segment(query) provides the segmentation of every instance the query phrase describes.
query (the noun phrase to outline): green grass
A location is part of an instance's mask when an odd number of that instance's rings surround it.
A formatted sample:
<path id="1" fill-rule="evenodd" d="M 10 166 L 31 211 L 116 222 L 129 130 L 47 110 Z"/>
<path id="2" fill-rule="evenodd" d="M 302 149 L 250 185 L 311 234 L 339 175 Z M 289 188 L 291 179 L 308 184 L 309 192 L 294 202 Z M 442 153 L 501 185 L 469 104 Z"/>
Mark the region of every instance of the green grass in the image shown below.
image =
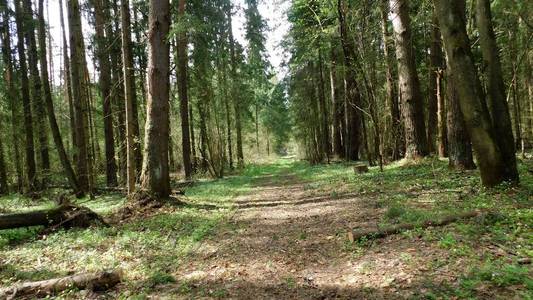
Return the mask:
<path id="1" fill-rule="evenodd" d="M 404 222 L 419 222 L 459 212 L 475 209 L 493 209 L 499 212 L 487 218 L 455 223 L 446 227 L 426 230 L 416 229 L 402 234 L 403 239 L 420 239 L 431 244 L 448 254 L 430 265 L 433 270 L 460 260 L 469 266 L 456 283 L 446 287 L 433 287 L 428 283 L 429 292 L 423 296 L 427 298 L 475 298 L 484 286 L 500 289 L 517 289 L 519 297 L 527 300 L 533 289 L 531 268 L 516 264 L 517 257 L 533 257 L 533 210 L 531 206 L 533 198 L 533 176 L 527 171 L 533 169 L 533 161 L 520 162 L 521 184 L 516 187 L 503 185 L 491 190 L 481 187 L 478 171 L 458 172 L 448 170 L 446 162 L 429 157 L 416 165 L 404 165 L 400 162 L 386 166 L 384 172 L 373 166 L 367 174 L 354 174 L 350 164 L 343 163 L 313 166 L 305 162 L 281 159 L 269 164 L 247 166 L 240 175 L 233 175 L 223 179 L 202 181 L 186 190 L 187 202 L 216 205 L 215 209 L 203 209 L 199 206 L 165 207 L 159 214 L 111 228 L 94 228 L 56 232 L 43 238 L 36 238 L 40 227 L 0 231 L 0 286 L 18 281 L 37 280 L 86 271 L 120 268 L 126 271 L 125 289 L 129 296 L 116 296 L 124 299 L 138 295 L 140 299 L 154 287 L 179 281 L 180 293 L 188 294 L 192 288 L 171 274 L 180 264 L 194 258 L 191 254 L 200 241 L 209 238 L 218 227 L 224 226 L 226 218 L 232 211 L 232 202 L 236 197 L 253 193 L 255 186 L 282 184 L 292 180 L 302 183 L 306 195 L 323 194 L 337 200 L 346 194 L 353 194 L 364 199 L 366 204 L 376 209 L 382 226 Z M 18 212 L 52 207 L 59 191 L 49 191 L 42 200 L 36 201 L 15 195 L 0 198 L 0 213 Z M 108 215 L 125 203 L 121 195 L 106 195 L 91 199 L 81 199 L 76 202 L 85 205 L 103 215 Z M 509 259 L 496 257 L 479 251 L 480 243 L 491 243 L 512 249 L 517 254 Z M 379 243 L 363 241 L 358 243 L 345 243 L 340 246 L 352 254 L 354 259 L 361 257 L 369 247 L 379 247 Z M 215 297 L 224 297 L 228 291 L 219 290 L 205 293 Z M 302 231 L 297 239 L 308 240 L 308 233 Z M 285 284 L 290 288 L 295 284 L 287 277 Z M 411 257 L 404 255 L 401 260 L 410 261 Z"/>

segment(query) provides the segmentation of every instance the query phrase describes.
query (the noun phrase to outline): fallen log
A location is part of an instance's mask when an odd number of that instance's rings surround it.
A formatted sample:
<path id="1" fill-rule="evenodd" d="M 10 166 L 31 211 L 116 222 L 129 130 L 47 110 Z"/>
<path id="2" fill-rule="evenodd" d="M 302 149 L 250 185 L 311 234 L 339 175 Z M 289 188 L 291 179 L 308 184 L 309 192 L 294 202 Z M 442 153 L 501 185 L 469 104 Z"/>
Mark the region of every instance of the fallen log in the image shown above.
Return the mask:
<path id="1" fill-rule="evenodd" d="M 11 287 L 0 290 L 0 299 L 13 299 L 19 297 L 29 296 L 36 297 L 44 297 L 55 294 L 68 289 L 74 288 L 82 290 L 85 289 L 89 289 L 93 291 L 104 291 L 113 287 L 121 281 L 120 271 L 105 271 L 104 272 L 94 273 L 86 273 L 60 278 L 53 279 L 34 282 L 28 282 L 15 285 Z"/>
<path id="2" fill-rule="evenodd" d="M 397 234 L 403 231 L 411 230 L 416 228 L 420 228 L 424 229 L 430 227 L 435 227 L 444 226 L 461 220 L 478 217 L 484 214 L 488 214 L 488 212 L 476 211 L 470 211 L 454 215 L 448 216 L 438 220 L 431 220 L 420 223 L 406 223 L 400 224 L 378 229 L 369 229 L 357 231 L 350 231 L 348 234 L 348 239 L 353 242 L 354 241 L 359 241 L 363 239 L 377 239 L 387 237 L 387 236 Z"/>
<path id="3" fill-rule="evenodd" d="M 97 214 L 87 208 L 70 204 L 64 204 L 51 209 L 34 211 L 23 213 L 0 215 L 0 230 L 34 226 L 58 227 L 69 228 L 75 227 L 86 228 L 97 222 L 101 223 L 105 225 L 105 221 Z"/>

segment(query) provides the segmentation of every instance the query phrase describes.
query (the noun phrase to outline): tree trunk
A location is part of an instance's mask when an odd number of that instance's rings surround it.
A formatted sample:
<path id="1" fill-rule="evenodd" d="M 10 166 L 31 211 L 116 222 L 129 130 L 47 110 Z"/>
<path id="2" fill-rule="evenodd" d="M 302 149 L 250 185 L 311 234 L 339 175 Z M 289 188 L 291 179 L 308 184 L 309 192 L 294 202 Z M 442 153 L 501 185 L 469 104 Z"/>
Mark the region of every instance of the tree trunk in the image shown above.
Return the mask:
<path id="1" fill-rule="evenodd" d="M 436 17 L 435 12 L 433 12 L 432 22 L 430 55 L 429 80 L 428 110 L 427 113 L 428 117 L 427 134 L 429 153 L 435 153 L 435 142 L 437 141 L 438 131 L 437 133 L 438 125 L 438 118 L 437 114 L 438 106 L 438 99 L 437 95 L 441 95 L 440 87 L 437 80 L 440 80 L 438 72 L 442 69 L 443 63 L 441 36 Z"/>
<path id="2" fill-rule="evenodd" d="M 230 45 L 231 65 L 232 87 L 232 96 L 235 115 L 236 138 L 237 154 L 237 164 L 239 168 L 244 168 L 244 158 L 243 151 L 242 134 L 241 109 L 240 100 L 237 93 L 237 61 L 235 49 L 235 42 L 233 34 L 232 19 L 231 7 L 228 12 L 229 39 Z"/>
<path id="3" fill-rule="evenodd" d="M 347 132 L 347 143 L 345 143 L 347 150 L 347 159 L 355 161 L 359 159 L 360 135 L 361 126 L 360 115 L 358 108 L 361 102 L 360 97 L 361 97 L 359 87 L 357 80 L 357 75 L 355 71 L 356 66 L 355 63 L 356 56 L 354 52 L 355 50 L 355 46 L 352 38 L 349 33 L 346 21 L 346 4 L 344 0 L 338 0 L 337 6 L 340 30 L 341 40 L 345 60 L 346 74 L 345 78 L 346 82 L 346 96 Z"/>
<path id="4" fill-rule="evenodd" d="M 475 165 L 473 160 L 471 143 L 468 134 L 466 126 L 460 107 L 459 95 L 454 82 L 454 75 L 449 71 L 446 72 L 447 82 L 447 91 L 446 95 L 447 101 L 447 131 L 448 147 L 449 166 L 452 168 L 462 170 L 467 170 L 474 169 Z"/>
<path id="5" fill-rule="evenodd" d="M 9 191 L 8 186 L 7 173 L 5 159 L 4 153 L 3 138 L 1 133 L 0 134 L 0 196 L 3 195 L 7 194 Z M 0 119 L 0 132 L 5 132 L 4 128 L 2 119 Z"/>
<path id="6" fill-rule="evenodd" d="M 178 65 L 178 81 L 180 101 L 180 111 L 182 135 L 182 142 L 183 162 L 186 180 L 190 180 L 193 172 L 191 160 L 191 147 L 189 129 L 190 128 L 189 121 L 189 116 L 188 112 L 189 108 L 188 89 L 188 78 L 187 74 L 188 62 L 187 44 L 188 44 L 186 31 L 182 29 L 179 34 L 177 47 Z M 178 14 L 180 19 L 185 17 L 186 0 L 179 0 L 179 5 Z"/>
<path id="7" fill-rule="evenodd" d="M 50 169 L 50 161 L 48 147 L 48 132 L 45 118 L 44 105 L 42 97 L 42 84 L 39 76 L 38 63 L 37 48 L 35 36 L 35 25 L 31 0 L 24 0 L 23 5 L 26 17 L 25 24 L 25 39 L 28 46 L 28 52 L 29 79 L 32 84 L 30 88 L 31 96 L 31 100 L 35 114 L 34 124 L 37 128 L 37 137 L 39 148 L 38 152 L 43 185 L 48 177 Z"/>
<path id="8" fill-rule="evenodd" d="M 417 73 L 414 53 L 412 45 L 411 28 L 409 12 L 408 0 L 390 0 L 390 5 L 393 15 L 393 24 L 396 46 L 396 54 L 398 62 L 399 83 L 402 102 L 402 110 L 405 128 L 406 150 L 406 159 L 414 159 L 426 156 L 428 154 L 427 139 L 425 127 L 424 118 L 422 94 L 420 88 L 420 84 Z"/>
<path id="9" fill-rule="evenodd" d="M 29 91 L 29 83 L 27 75 L 27 70 L 24 39 L 25 27 L 25 14 L 23 13 L 20 1 L 15 1 L 16 22 L 17 28 L 17 37 L 18 43 L 17 47 L 19 59 L 19 74 L 21 82 L 21 89 L 24 114 L 25 148 L 25 160 L 26 164 L 27 188 L 30 191 L 34 191 L 37 184 L 34 147 L 33 134 L 33 122 L 30 96 Z"/>
<path id="10" fill-rule="evenodd" d="M 450 67 L 449 72 L 454 73 L 454 82 L 458 91 L 461 110 L 475 151 L 481 175 L 482 181 L 485 186 L 494 186 L 505 180 L 505 171 L 506 167 L 496 140 L 495 132 L 493 128 L 480 81 L 477 72 L 466 31 L 465 8 L 465 0 L 435 0 L 436 11 Z"/>
<path id="11" fill-rule="evenodd" d="M 147 114 L 145 137 L 145 155 L 141 178 L 141 188 L 158 197 L 167 197 L 170 193 L 170 185 L 168 159 L 169 121 L 169 46 L 167 40 L 170 23 L 170 9 L 168 0 L 150 0 L 148 41 L 149 41 L 148 85 Z"/>
<path id="12" fill-rule="evenodd" d="M 499 56 L 499 50 L 497 46 L 491 17 L 490 4 L 490 0 L 478 0 L 476 4 L 476 18 L 479 31 L 481 49 L 488 82 L 488 88 L 487 93 L 489 103 L 489 107 L 492 118 L 492 122 L 496 136 L 499 137 L 495 141 L 498 145 L 500 150 L 503 162 L 503 180 L 513 182 L 518 182 L 519 178 L 516 160 L 516 151 L 512 129 L 512 125 L 508 107 L 506 100 L 505 86 L 502 73 L 501 64 Z"/>
<path id="13" fill-rule="evenodd" d="M 75 148 L 77 159 L 77 170 L 80 189 L 85 192 L 91 191 L 90 183 L 88 144 L 87 136 L 88 122 L 86 113 L 87 109 L 87 90 L 84 70 L 86 66 L 85 50 L 80 12 L 80 8 L 78 0 L 67 1 L 67 5 L 69 25 L 71 60 L 71 74 L 72 92 L 75 115 L 75 133 L 76 139 Z"/>
<path id="14" fill-rule="evenodd" d="M 326 100 L 325 83 L 323 66 L 322 55 L 320 49 L 319 52 L 318 75 L 319 79 L 318 84 L 318 88 L 319 98 L 318 96 L 319 103 L 321 126 L 321 140 L 322 150 L 326 157 L 328 164 L 330 160 L 331 150 L 330 135 L 329 128 L 329 114 L 327 109 Z"/>
<path id="15" fill-rule="evenodd" d="M 383 45 L 386 68 L 386 89 L 387 101 L 386 101 L 388 110 L 387 131 L 390 135 L 392 140 L 389 146 L 392 159 L 397 161 L 400 157 L 400 151 L 402 139 L 401 138 L 401 120 L 398 102 L 398 96 L 394 82 L 393 71 L 393 67 L 394 59 L 390 49 L 391 42 L 388 27 L 388 17 L 389 15 L 388 0 L 382 0 L 380 7 L 382 22 L 381 21 L 384 47 Z"/>
<path id="16" fill-rule="evenodd" d="M 142 157 L 140 143 L 137 100 L 135 85 L 135 72 L 133 62 L 131 35 L 131 21 L 129 4 L 129 0 L 122 0 L 120 9 L 121 21 L 122 60 L 123 66 L 124 82 L 126 120 L 127 160 L 128 186 L 131 194 L 135 189 L 135 183 L 140 173 L 140 169 L 142 165 Z"/>
<path id="17" fill-rule="evenodd" d="M 82 191 L 80 190 L 78 182 L 70 161 L 64 146 L 55 114 L 51 91 L 49 81 L 49 76 L 47 66 L 48 66 L 46 54 L 46 27 L 44 17 L 44 0 L 39 0 L 38 13 L 38 36 L 40 52 L 41 76 L 42 78 L 44 102 L 48 117 L 53 138 L 58 154 L 60 161 L 70 185 L 75 192 L 80 196 Z"/>
<path id="18" fill-rule="evenodd" d="M 76 145 L 76 139 L 75 130 L 76 126 L 73 99 L 72 92 L 71 79 L 70 60 L 68 52 L 68 46 L 67 42 L 65 26 L 64 22 L 63 5 L 62 0 L 59 0 L 60 16 L 60 20 L 62 36 L 62 46 L 64 66 L 64 79 L 65 83 L 64 92 L 64 96 L 66 99 L 68 104 L 69 110 L 70 136 L 72 146 Z M 74 161 L 77 161 L 77 154 L 74 150 L 73 157 Z"/>
<path id="19" fill-rule="evenodd" d="M 0 33 L 2 40 L 2 56 L 4 67 L 4 80 L 7 87 L 7 94 L 9 98 L 9 102 L 11 111 L 11 125 L 13 149 L 14 154 L 17 179 L 17 191 L 21 193 L 23 185 L 23 178 L 19 146 L 19 128 L 17 103 L 19 99 L 15 86 L 13 74 L 13 69 L 11 49 L 10 31 L 9 22 L 9 13 L 7 4 L 5 0 L 0 0 L 0 8 L 2 8 L 2 26 L 0 26 Z"/>
<path id="20" fill-rule="evenodd" d="M 110 36 L 105 36 L 106 16 L 106 12 L 109 8 L 104 0 L 92 0 L 92 4 L 94 8 L 95 31 L 96 47 L 96 54 L 98 61 L 100 70 L 99 75 L 99 84 L 102 101 L 104 128 L 106 178 L 108 187 L 114 187 L 118 185 L 117 174 L 117 167 L 115 157 L 115 152 L 113 128 L 113 115 L 111 103 L 111 77 L 110 60 L 108 52 L 109 42 Z"/>
<path id="21" fill-rule="evenodd" d="M 337 77 L 337 58 L 334 43 L 331 46 L 331 55 L 330 78 L 330 88 L 333 110 L 333 153 L 338 157 L 344 157 L 344 150 L 342 138 L 342 123 L 344 119 L 344 111 L 343 102 L 339 91 Z"/>
<path id="22" fill-rule="evenodd" d="M 189 126 L 191 141 L 191 151 L 192 159 L 193 173 L 197 168 L 197 157 L 196 148 L 195 135 L 193 123 L 194 118 L 193 111 L 193 106 L 189 104 L 189 110 L 190 126 Z"/>
<path id="23" fill-rule="evenodd" d="M 443 69 L 436 70 L 436 75 L 437 75 L 435 79 L 436 83 L 437 101 L 437 122 L 438 130 L 437 128 L 438 153 L 439 157 L 443 158 L 448 156 L 448 142 L 447 135 L 448 137 L 447 128 L 447 123 L 445 98 L 442 93 L 443 75 Z"/>

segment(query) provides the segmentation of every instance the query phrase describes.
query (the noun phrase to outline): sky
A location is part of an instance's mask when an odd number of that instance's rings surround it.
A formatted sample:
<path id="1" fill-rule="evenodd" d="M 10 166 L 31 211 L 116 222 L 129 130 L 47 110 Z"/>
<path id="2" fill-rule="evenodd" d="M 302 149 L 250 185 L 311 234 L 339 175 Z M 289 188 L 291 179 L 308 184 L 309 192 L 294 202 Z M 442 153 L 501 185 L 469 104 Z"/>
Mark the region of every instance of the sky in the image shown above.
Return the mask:
<path id="1" fill-rule="evenodd" d="M 286 58 L 283 50 L 278 46 L 288 31 L 290 26 L 286 16 L 286 12 L 290 4 L 290 0 L 261 0 L 259 7 L 259 11 L 267 23 L 269 29 L 267 33 L 267 43 L 266 45 L 270 62 L 279 75 L 280 78 L 285 72 L 282 66 L 283 62 Z M 53 48 L 53 52 L 54 78 L 59 78 L 59 67 L 62 62 L 61 49 L 62 40 L 61 36 L 59 0 L 48 0 L 48 7 L 45 13 L 50 26 Z M 244 37 L 244 27 L 245 23 L 244 10 L 246 6 L 244 0 L 231 0 L 237 9 L 237 13 L 233 18 L 233 25 L 235 37 L 238 42 L 245 46 L 247 44 Z M 88 23 L 87 20 L 83 20 L 83 28 L 87 46 L 88 39 L 93 32 Z M 62 2 L 64 6 L 65 20 L 67 16 L 65 4 L 67 0 Z M 93 70 L 90 59 L 88 60 L 89 70 Z"/>

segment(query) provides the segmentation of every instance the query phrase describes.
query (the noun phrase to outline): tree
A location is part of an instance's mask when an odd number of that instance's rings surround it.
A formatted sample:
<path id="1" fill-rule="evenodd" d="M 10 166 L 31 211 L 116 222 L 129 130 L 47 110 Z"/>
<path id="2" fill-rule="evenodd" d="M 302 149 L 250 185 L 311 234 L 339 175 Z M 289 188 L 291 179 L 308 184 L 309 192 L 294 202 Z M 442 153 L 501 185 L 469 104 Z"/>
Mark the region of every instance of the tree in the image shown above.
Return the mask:
<path id="1" fill-rule="evenodd" d="M 88 104 L 87 85 L 85 73 L 86 65 L 84 40 L 83 39 L 83 32 L 80 13 L 80 8 L 78 0 L 67 1 L 68 18 L 69 22 L 71 71 L 70 77 L 75 115 L 75 134 L 76 140 L 75 147 L 77 164 L 76 164 L 80 189 L 85 192 L 91 192 L 93 187 L 92 184 L 88 150 L 88 129 L 87 110 Z"/>
<path id="2" fill-rule="evenodd" d="M 142 157 L 139 139 L 139 129 L 137 105 L 137 98 L 135 86 L 135 74 L 133 62 L 131 35 L 131 21 L 129 4 L 129 0 L 122 0 L 120 8 L 121 21 L 122 61 L 123 65 L 124 87 L 126 107 L 126 118 L 127 162 L 127 184 L 129 193 L 135 192 L 135 185 L 142 162 Z"/>
<path id="3" fill-rule="evenodd" d="M 486 186 L 494 186 L 508 179 L 505 172 L 509 167 L 505 165 L 497 140 L 496 134 L 492 124 L 482 87 L 476 70 L 468 36 L 466 32 L 465 9 L 465 0 L 434 0 L 439 24 L 443 38 L 451 72 L 454 74 L 454 79 L 459 95 L 461 109 L 475 152 L 481 175 L 482 182 Z"/>
<path id="4" fill-rule="evenodd" d="M 424 119 L 422 94 L 416 68 L 415 57 L 413 52 L 408 0 L 390 0 L 390 6 L 392 13 L 393 24 L 396 47 L 396 53 L 398 64 L 399 83 L 402 103 L 402 111 L 405 129 L 406 151 L 405 156 L 409 159 L 413 159 L 423 157 L 428 154 L 428 147 Z"/>
<path id="5" fill-rule="evenodd" d="M 7 94 L 11 111 L 11 122 L 12 140 L 15 160 L 14 162 L 16 170 L 17 181 L 16 186 L 16 191 L 21 192 L 23 185 L 23 175 L 21 163 L 18 133 L 19 133 L 18 110 L 17 104 L 20 96 L 17 93 L 14 80 L 14 74 L 11 49 L 11 42 L 9 18 L 10 17 L 9 8 L 5 0 L 0 0 L 0 8 L 2 15 L 2 26 L 0 26 L 0 33 L 2 41 L 2 56 L 4 67 L 4 73 L 3 75 L 7 90 Z"/>
<path id="6" fill-rule="evenodd" d="M 148 87 L 147 112 L 147 117 L 145 131 L 145 154 L 141 177 L 141 189 L 157 197 L 162 198 L 167 197 L 170 193 L 170 184 L 168 158 L 169 128 L 169 45 L 167 40 L 170 24 L 170 9 L 168 0 L 150 0 L 149 15 L 149 24 L 148 77 L 147 83 Z"/>
<path id="7" fill-rule="evenodd" d="M 71 164 L 64 146 L 55 114 L 48 74 L 48 64 L 46 54 L 46 29 L 44 15 L 44 0 L 39 0 L 38 9 L 38 39 L 40 51 L 39 52 L 40 55 L 41 79 L 43 91 L 44 104 L 47 113 L 54 142 L 58 153 L 59 159 L 63 167 L 66 176 L 71 186 L 76 193 L 81 196 L 82 192 L 80 189 L 77 178 Z"/>
<path id="8" fill-rule="evenodd" d="M 440 73 L 443 65 L 443 59 L 441 37 L 435 14 L 433 12 L 431 27 L 431 37 L 429 79 L 429 89 L 427 113 L 428 119 L 427 130 L 428 150 L 430 153 L 434 153 L 436 148 L 435 143 L 437 139 L 438 131 L 438 95 L 442 94 L 440 89 L 442 85 Z"/>
<path id="9" fill-rule="evenodd" d="M 34 147 L 33 134 L 33 122 L 31 104 L 29 89 L 29 83 L 27 75 L 27 70 L 25 48 L 24 37 L 24 33 L 26 29 L 24 25 L 24 13 L 23 13 L 20 1 L 15 1 L 16 24 L 17 30 L 17 44 L 19 60 L 19 73 L 21 84 L 21 89 L 23 108 L 24 121 L 25 143 L 25 157 L 27 181 L 27 189 L 31 192 L 36 188 L 37 184 Z"/>
<path id="10" fill-rule="evenodd" d="M 497 46 L 492 21 L 490 6 L 490 1 L 486 0 L 477 0 L 476 5 L 476 18 L 480 36 L 480 45 L 487 77 L 487 92 L 489 109 L 492 117 L 492 123 L 497 137 L 496 141 L 498 144 L 502 157 L 504 165 L 504 169 L 502 175 L 504 179 L 512 182 L 518 182 L 518 174 L 516 160 L 516 151 L 512 129 L 512 124 L 506 99 L 505 87 L 499 55 L 499 50 Z M 519 122 L 518 118 L 515 122 Z"/>
<path id="11" fill-rule="evenodd" d="M 191 159 L 190 129 L 189 118 L 188 80 L 187 73 L 188 66 L 187 39 L 187 32 L 183 29 L 179 32 L 177 48 L 178 64 L 178 83 L 179 87 L 180 109 L 182 136 L 182 143 L 183 161 L 186 179 L 190 179 L 193 171 Z M 179 3 L 178 12 L 181 22 L 184 22 L 185 12 L 186 0 L 180 0 Z"/>
<path id="12" fill-rule="evenodd" d="M 115 157 L 115 151 L 113 129 L 113 112 L 111 102 L 111 79 L 110 60 L 108 52 L 109 43 L 108 41 L 109 37 L 105 35 L 105 13 L 109 8 L 103 0 L 92 0 L 92 4 L 94 8 L 95 31 L 96 47 L 97 45 L 96 54 L 99 64 L 99 83 L 103 106 L 104 133 L 105 147 L 106 173 L 107 185 L 112 187 L 118 185 L 117 174 L 117 167 Z"/>

